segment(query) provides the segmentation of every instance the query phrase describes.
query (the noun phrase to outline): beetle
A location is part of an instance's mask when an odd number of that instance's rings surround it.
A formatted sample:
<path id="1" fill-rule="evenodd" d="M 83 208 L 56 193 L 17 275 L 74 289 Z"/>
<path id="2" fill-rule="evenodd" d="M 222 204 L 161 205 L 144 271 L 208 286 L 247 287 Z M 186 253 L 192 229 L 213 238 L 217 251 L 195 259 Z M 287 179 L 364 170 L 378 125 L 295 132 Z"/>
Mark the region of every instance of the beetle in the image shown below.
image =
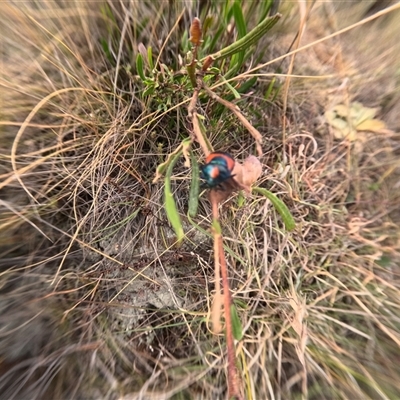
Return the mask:
<path id="1" fill-rule="evenodd" d="M 201 178 L 205 180 L 207 188 L 213 188 L 218 186 L 234 176 L 231 173 L 235 165 L 235 161 L 231 155 L 227 153 L 223 152 L 212 152 L 206 157 L 205 164 L 200 167 L 201 174 Z"/>

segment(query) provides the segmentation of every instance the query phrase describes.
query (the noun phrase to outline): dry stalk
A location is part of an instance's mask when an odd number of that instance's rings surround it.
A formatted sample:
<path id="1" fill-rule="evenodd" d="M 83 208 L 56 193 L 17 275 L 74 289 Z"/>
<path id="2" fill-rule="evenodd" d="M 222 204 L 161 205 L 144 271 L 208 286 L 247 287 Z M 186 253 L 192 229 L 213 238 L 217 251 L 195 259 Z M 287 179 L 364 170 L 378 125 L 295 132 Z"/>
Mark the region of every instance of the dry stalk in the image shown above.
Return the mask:
<path id="1" fill-rule="evenodd" d="M 284 149 L 286 142 L 286 129 L 287 121 L 286 117 L 288 96 L 290 83 L 291 79 L 291 75 L 293 71 L 295 58 L 296 54 L 294 53 L 291 57 L 286 79 L 284 84 L 283 93 L 283 105 L 282 118 L 283 130 L 282 128 L 283 135 L 282 140 Z M 298 0 L 299 5 L 300 17 L 300 21 L 299 30 L 297 36 L 295 40 L 295 49 L 298 49 L 306 27 L 306 23 L 309 13 L 311 9 L 312 5 L 307 8 L 306 4 Z M 285 159 L 286 159 L 286 152 L 282 152 Z"/>
<path id="2" fill-rule="evenodd" d="M 212 330 L 214 334 L 218 334 L 222 331 L 221 318 L 221 310 L 223 298 L 221 293 L 220 270 L 220 250 L 219 241 L 214 238 L 214 267 L 215 289 L 215 295 L 213 300 L 211 316 L 212 326 Z M 217 200 L 212 202 L 213 214 L 213 218 L 218 217 L 218 204 Z"/>
<path id="3" fill-rule="evenodd" d="M 207 144 L 201 131 L 200 126 L 198 119 L 196 108 L 199 92 L 202 86 L 202 79 L 200 76 L 197 80 L 197 86 L 194 91 L 192 98 L 188 106 L 188 115 L 190 119 L 191 117 L 193 128 L 193 132 L 195 137 L 203 151 L 206 157 L 209 155 L 210 151 Z"/>
<path id="4" fill-rule="evenodd" d="M 238 118 L 243 125 L 250 133 L 253 137 L 255 139 L 256 143 L 257 152 L 260 157 L 262 156 L 262 150 L 261 146 L 262 140 L 262 136 L 258 130 L 254 128 L 241 112 L 238 106 L 228 101 L 223 99 L 216 94 L 209 88 L 203 84 L 203 87 L 209 95 L 210 97 L 214 99 L 227 108 Z"/>

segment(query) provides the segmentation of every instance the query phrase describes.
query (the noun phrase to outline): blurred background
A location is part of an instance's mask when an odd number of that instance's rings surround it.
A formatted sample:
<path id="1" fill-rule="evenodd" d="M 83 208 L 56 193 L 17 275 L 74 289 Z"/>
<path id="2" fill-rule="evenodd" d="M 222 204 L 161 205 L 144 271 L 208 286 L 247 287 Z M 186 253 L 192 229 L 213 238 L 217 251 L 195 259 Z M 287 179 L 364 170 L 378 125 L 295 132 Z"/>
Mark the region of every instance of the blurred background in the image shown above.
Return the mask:
<path id="1" fill-rule="evenodd" d="M 206 194 L 200 195 L 197 215 L 189 217 L 188 206 L 192 171 L 181 158 L 169 177 L 186 240 L 178 247 L 164 209 L 164 178 L 153 184 L 157 166 L 174 153 L 193 130 L 186 110 L 194 92 L 187 67 L 193 60 L 189 29 L 195 16 L 203 26 L 198 61 L 240 40 L 267 19 L 281 13 L 262 37 L 229 56 L 215 61 L 203 80 L 219 96 L 237 105 L 263 138 L 262 175 L 257 185 L 272 191 L 285 203 L 297 224 L 290 234 L 269 201 L 254 194 L 230 198 L 221 211 L 233 300 L 239 316 L 243 337 L 236 343 L 237 363 L 244 399 L 399 399 L 400 359 L 400 212 L 400 24 L 400 7 L 397 2 L 277 1 L 206 0 L 192 1 L 4 1 L 0 13 L 0 399 L 226 399 L 225 336 L 212 333 L 209 321 L 215 283 L 210 233 L 211 211 Z M 229 110 L 201 91 L 197 105 L 204 135 L 215 150 L 227 151 L 239 161 L 256 152 L 253 139 Z M 192 144 L 192 159 L 203 163 L 204 155 L 196 143 Z"/>

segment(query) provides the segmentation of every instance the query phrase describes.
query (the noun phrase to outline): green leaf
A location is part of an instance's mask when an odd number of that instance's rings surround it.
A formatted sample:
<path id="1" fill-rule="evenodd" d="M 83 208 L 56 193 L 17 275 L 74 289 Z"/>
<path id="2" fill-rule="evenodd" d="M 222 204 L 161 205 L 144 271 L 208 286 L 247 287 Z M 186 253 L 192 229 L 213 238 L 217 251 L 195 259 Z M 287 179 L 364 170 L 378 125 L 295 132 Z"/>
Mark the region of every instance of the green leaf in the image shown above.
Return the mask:
<path id="1" fill-rule="evenodd" d="M 225 27 L 223 26 L 222 25 L 212 37 L 212 39 L 209 45 L 208 52 L 212 52 L 216 46 L 216 45 L 221 39 L 221 37 L 224 31 L 225 31 Z"/>
<path id="2" fill-rule="evenodd" d="M 230 311 L 231 315 L 232 329 L 234 338 L 239 341 L 243 338 L 243 332 L 241 322 L 238 315 L 236 308 L 234 304 L 231 304 Z"/>
<path id="3" fill-rule="evenodd" d="M 250 88 L 256 83 L 257 79 L 257 77 L 253 77 L 248 80 L 244 82 L 236 89 L 234 87 L 234 89 L 240 97 L 240 94 L 245 93 L 247 93 Z M 226 100 L 231 101 L 238 97 L 231 94 L 230 94 L 226 96 Z"/>
<path id="4" fill-rule="evenodd" d="M 144 73 L 143 64 L 143 58 L 141 54 L 139 53 L 138 52 L 136 59 L 136 70 L 138 74 L 142 80 L 143 81 L 147 80 L 146 79 L 146 77 Z"/>
<path id="5" fill-rule="evenodd" d="M 173 152 L 169 154 L 166 160 L 157 167 L 156 171 L 156 175 L 154 179 L 153 178 L 153 183 L 156 183 L 161 177 L 165 172 L 178 154 L 179 157 L 183 152 L 186 146 L 191 142 L 191 138 L 185 138 L 181 143 Z"/>
<path id="6" fill-rule="evenodd" d="M 155 90 L 155 85 L 153 84 L 154 85 L 149 85 L 143 92 L 143 96 L 148 96 L 153 94 Z"/>
<path id="7" fill-rule="evenodd" d="M 392 259 L 387 255 L 382 255 L 380 259 L 374 262 L 380 266 L 385 268 L 390 266 L 392 262 Z"/>
<path id="8" fill-rule="evenodd" d="M 222 79 L 225 83 L 225 84 L 232 93 L 234 95 L 235 99 L 240 99 L 241 97 L 238 91 L 227 81 L 226 80 L 224 77 L 221 77 Z"/>
<path id="9" fill-rule="evenodd" d="M 240 191 L 237 197 L 237 204 L 238 208 L 240 208 L 244 206 L 246 199 L 242 192 L 243 191 Z"/>
<path id="10" fill-rule="evenodd" d="M 277 78 L 273 77 L 269 85 L 268 86 L 267 90 L 264 96 L 264 97 L 267 101 L 270 96 L 274 87 L 276 80 L 276 79 Z"/>
<path id="11" fill-rule="evenodd" d="M 271 100 L 272 103 L 274 103 L 278 96 L 283 85 L 279 83 L 274 85 L 274 94 Z"/>
<path id="12" fill-rule="evenodd" d="M 258 187 L 254 187 L 253 190 L 257 193 L 261 194 L 269 199 L 275 208 L 282 218 L 286 228 L 289 232 L 295 228 L 295 222 L 289 210 L 285 204 L 275 195 L 271 192 L 263 188 Z"/>
<path id="13" fill-rule="evenodd" d="M 154 68 L 154 65 L 152 52 L 152 48 L 150 45 L 147 50 L 147 56 L 149 65 L 151 72 Z"/>
<path id="14" fill-rule="evenodd" d="M 273 4 L 274 0 L 265 0 L 262 2 L 261 3 L 262 8 L 261 11 L 259 7 L 257 7 L 258 14 L 260 15 L 260 17 L 259 22 L 263 21 L 270 11 Z"/>
<path id="15" fill-rule="evenodd" d="M 238 39 L 242 39 L 247 34 L 247 29 L 244 17 L 242 12 L 242 8 L 240 4 L 240 1 L 236 0 L 232 6 L 231 10 L 235 23 L 238 33 Z M 224 77 L 228 79 L 236 74 L 244 64 L 245 56 L 245 48 L 232 56 L 228 70 Z"/>
<path id="16" fill-rule="evenodd" d="M 164 194 L 166 214 L 168 219 L 172 226 L 177 237 L 178 244 L 182 241 L 184 237 L 184 233 L 182 225 L 180 216 L 178 212 L 171 188 L 171 177 L 173 168 L 182 153 L 181 150 L 171 159 L 167 169 L 166 174 L 164 188 Z"/>
<path id="17" fill-rule="evenodd" d="M 188 73 L 192 86 L 195 89 L 197 87 L 196 74 L 196 64 L 194 63 L 190 63 L 192 64 L 187 64 L 187 69 Z"/>
<path id="18" fill-rule="evenodd" d="M 378 182 L 375 182 L 371 183 L 368 187 L 368 189 L 374 192 L 376 192 L 380 190 L 380 184 Z"/>
<path id="19" fill-rule="evenodd" d="M 255 76 L 242 83 L 237 90 L 240 93 L 245 93 L 257 82 L 257 78 L 259 78 Z"/>
<path id="20" fill-rule="evenodd" d="M 204 39 L 207 35 L 208 31 L 212 25 L 212 24 L 214 20 L 214 16 L 212 15 L 208 15 L 204 20 L 202 28 L 202 34 Z"/>
<path id="21" fill-rule="evenodd" d="M 243 37 L 239 39 L 230 45 L 224 48 L 218 52 L 211 55 L 213 61 L 221 59 L 226 58 L 243 50 L 245 50 L 250 46 L 258 42 L 261 37 L 276 24 L 281 17 L 281 14 L 277 14 L 271 17 L 268 17 Z M 205 61 L 202 58 L 201 62 Z"/>
<path id="22" fill-rule="evenodd" d="M 197 213 L 199 197 L 199 166 L 197 160 L 194 155 L 192 151 L 190 151 L 191 169 L 192 167 L 191 183 L 189 195 L 188 210 L 189 216 L 192 218 L 196 217 Z"/>
<path id="23" fill-rule="evenodd" d="M 190 52 L 190 44 L 188 34 L 188 30 L 185 30 L 181 36 L 181 45 L 182 53 L 186 54 L 189 50 Z"/>
<path id="24" fill-rule="evenodd" d="M 234 301 L 235 306 L 239 306 L 237 307 L 240 308 L 244 310 L 247 310 L 248 308 L 248 303 L 245 301 L 241 299 L 237 298 L 235 298 Z"/>
<path id="25" fill-rule="evenodd" d="M 241 2 L 238 0 L 236 0 L 232 6 L 232 11 L 238 33 L 238 38 L 243 38 L 247 33 L 247 29 L 244 16 L 243 17 Z"/>
<path id="26" fill-rule="evenodd" d="M 114 61 L 110 51 L 109 48 L 109 46 L 107 42 L 104 38 L 101 38 L 100 41 L 103 51 L 105 54 L 107 58 L 110 62 L 112 62 Z"/>
<path id="27" fill-rule="evenodd" d="M 233 8 L 229 8 L 230 2 L 230 0 L 225 0 L 225 4 L 223 5 L 221 14 L 227 25 L 229 22 L 231 17 L 232 9 Z"/>

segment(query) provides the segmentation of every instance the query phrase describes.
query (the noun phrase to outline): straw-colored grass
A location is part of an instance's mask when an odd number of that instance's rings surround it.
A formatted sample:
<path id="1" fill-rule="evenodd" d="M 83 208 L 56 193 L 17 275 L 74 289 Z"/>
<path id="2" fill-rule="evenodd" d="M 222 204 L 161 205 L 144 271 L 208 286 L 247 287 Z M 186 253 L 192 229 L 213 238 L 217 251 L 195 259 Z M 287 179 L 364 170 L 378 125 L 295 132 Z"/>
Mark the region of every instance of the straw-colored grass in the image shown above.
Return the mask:
<path id="1" fill-rule="evenodd" d="M 2 4 L 0 12 L 1 58 L 0 165 L 0 398 L 9 399 L 224 399 L 226 395 L 226 337 L 212 333 L 210 319 L 214 287 L 210 205 L 203 194 L 198 214 L 193 220 L 186 217 L 191 172 L 179 160 L 171 179 L 186 238 L 178 248 L 163 206 L 163 180 L 152 183 L 156 169 L 192 132 L 186 110 L 193 92 L 188 82 L 175 75 L 186 62 L 183 50 L 192 17 L 214 15 L 213 34 L 223 25 L 223 2 L 167 2 L 28 2 Z M 248 55 L 231 79 L 232 86 L 258 73 L 258 81 L 236 103 L 263 136 L 262 176 L 257 184 L 275 193 L 288 207 L 296 222 L 296 230 L 288 232 L 269 201 L 256 194 L 228 200 L 220 212 L 232 294 L 245 335 L 235 348 L 245 399 L 395 399 L 400 397 L 400 210 L 399 108 L 400 102 L 399 5 L 383 11 L 366 4 L 318 2 L 303 9 L 293 2 L 281 2 L 282 21 Z M 232 114 L 214 100 L 203 95 L 198 104 L 208 139 L 215 149 L 227 151 L 239 160 L 256 153 L 253 139 Z M 323 115 L 338 103 L 349 107 L 356 101 L 367 107 L 378 107 L 376 117 L 387 125 L 377 133 L 358 131 L 355 140 L 339 139 Z M 153 47 L 158 87 L 151 96 L 142 96 L 146 83 L 138 77 L 135 63 L 139 49 Z M 244 1 L 242 7 L 249 29 L 255 25 L 264 5 Z M 218 46 L 227 46 L 237 38 L 234 23 L 223 28 Z M 217 95 L 227 98 L 232 94 L 221 86 L 211 86 Z M 194 143 L 194 153 L 201 163 L 202 150 Z M 300 26 L 303 32 L 294 40 Z"/>

